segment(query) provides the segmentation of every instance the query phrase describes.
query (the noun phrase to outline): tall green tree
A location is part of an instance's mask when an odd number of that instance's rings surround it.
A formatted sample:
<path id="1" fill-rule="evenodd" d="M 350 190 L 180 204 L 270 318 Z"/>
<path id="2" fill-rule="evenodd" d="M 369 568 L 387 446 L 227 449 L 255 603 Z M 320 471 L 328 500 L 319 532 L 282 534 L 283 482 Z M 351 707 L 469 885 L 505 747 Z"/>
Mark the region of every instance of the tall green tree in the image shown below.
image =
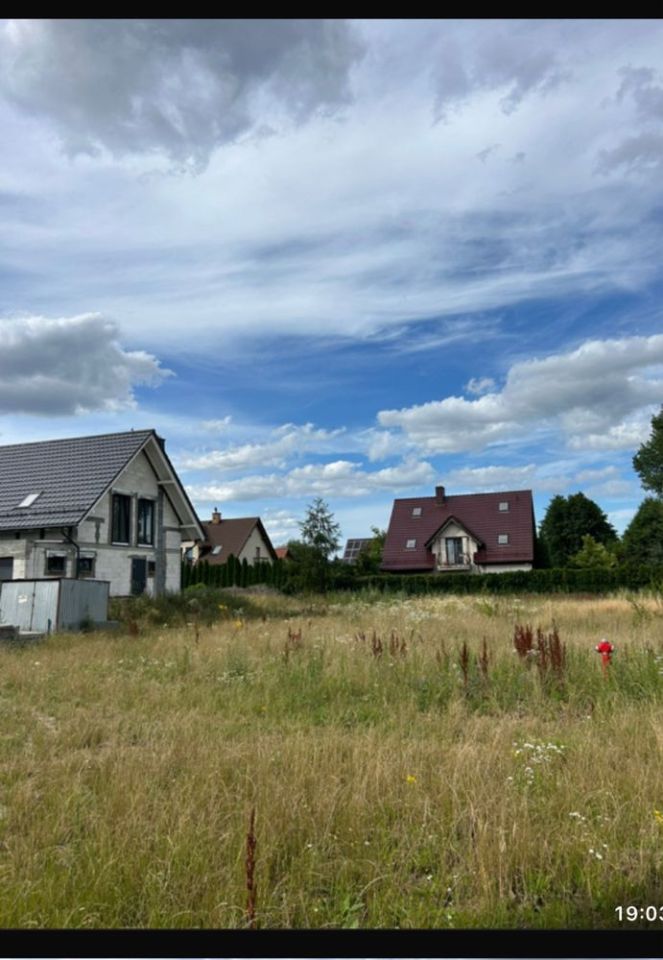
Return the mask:
<path id="1" fill-rule="evenodd" d="M 341 529 L 323 498 L 318 497 L 309 505 L 304 521 L 299 523 L 303 543 L 316 549 L 326 561 L 339 549 Z"/>
<path id="2" fill-rule="evenodd" d="M 647 497 L 641 504 L 637 512 L 624 532 L 622 540 L 622 549 L 623 559 L 629 562 L 644 564 L 663 564 L 663 500 L 651 497 Z"/>
<path id="3" fill-rule="evenodd" d="M 580 492 L 567 496 L 556 495 L 551 501 L 541 524 L 539 533 L 543 549 L 549 558 L 550 564 L 554 567 L 561 567 L 567 565 L 570 559 L 582 549 L 584 536 L 589 535 L 598 543 L 608 545 L 617 541 L 617 535 L 602 509 L 593 501 Z"/>
<path id="4" fill-rule="evenodd" d="M 324 499 L 318 497 L 308 506 L 305 518 L 299 525 L 301 532 L 301 540 L 288 542 L 287 585 L 288 589 L 300 592 L 325 592 L 333 579 L 330 558 L 338 550 L 340 542 L 340 528 Z"/>
<path id="5" fill-rule="evenodd" d="M 643 488 L 656 494 L 659 498 L 663 498 L 663 405 L 658 414 L 653 416 L 651 423 L 652 431 L 648 440 L 642 444 L 633 458 L 633 467 L 640 477 Z"/>

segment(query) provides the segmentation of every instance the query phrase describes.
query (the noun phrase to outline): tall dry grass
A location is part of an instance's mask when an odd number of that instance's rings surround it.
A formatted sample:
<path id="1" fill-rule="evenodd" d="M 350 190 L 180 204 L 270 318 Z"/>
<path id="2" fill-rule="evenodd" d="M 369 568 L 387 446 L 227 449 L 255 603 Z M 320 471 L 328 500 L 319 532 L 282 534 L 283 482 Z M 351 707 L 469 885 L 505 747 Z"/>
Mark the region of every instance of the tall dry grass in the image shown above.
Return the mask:
<path id="1" fill-rule="evenodd" d="M 279 618 L 278 598 L 262 598 L 262 616 L 173 629 L 155 625 L 136 634 L 55 635 L 41 646 L 0 650 L 0 924 L 4 927 L 517 927 L 604 927 L 617 924 L 613 908 L 622 903 L 662 903 L 663 830 L 653 811 L 663 809 L 663 620 L 656 599 L 631 602 L 627 596 L 601 600 L 457 598 L 309 601 L 289 621 Z M 563 675 L 549 674 L 514 650 L 516 624 L 558 635 L 565 648 Z M 603 635 L 618 647 L 607 680 L 593 647 Z"/>

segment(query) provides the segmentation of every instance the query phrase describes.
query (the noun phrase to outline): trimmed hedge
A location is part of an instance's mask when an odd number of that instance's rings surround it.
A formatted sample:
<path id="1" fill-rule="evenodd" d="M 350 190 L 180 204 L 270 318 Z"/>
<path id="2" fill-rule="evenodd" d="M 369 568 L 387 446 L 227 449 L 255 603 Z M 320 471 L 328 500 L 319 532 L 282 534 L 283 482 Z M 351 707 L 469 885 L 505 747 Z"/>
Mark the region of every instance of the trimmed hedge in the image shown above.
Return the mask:
<path id="1" fill-rule="evenodd" d="M 625 565 L 614 568 L 598 569 L 580 569 L 566 568 L 538 569 L 490 574 L 449 573 L 445 574 L 384 574 L 358 578 L 355 582 L 355 589 L 367 588 L 387 593 L 402 592 L 409 594 L 430 594 L 434 593 L 461 594 L 568 593 L 604 594 L 623 588 L 636 590 L 645 588 L 660 587 L 663 582 L 663 566 Z"/>
<path id="2" fill-rule="evenodd" d="M 182 589 L 195 584 L 201 583 L 207 586 L 220 587 L 227 587 L 234 586 L 245 587 L 257 584 L 265 584 L 272 585 L 277 588 L 281 587 L 285 579 L 283 562 L 279 560 L 273 563 L 267 562 L 249 565 L 245 558 L 241 563 L 234 555 L 230 555 L 225 564 L 210 564 L 204 561 L 194 566 L 186 563 L 182 563 Z"/>

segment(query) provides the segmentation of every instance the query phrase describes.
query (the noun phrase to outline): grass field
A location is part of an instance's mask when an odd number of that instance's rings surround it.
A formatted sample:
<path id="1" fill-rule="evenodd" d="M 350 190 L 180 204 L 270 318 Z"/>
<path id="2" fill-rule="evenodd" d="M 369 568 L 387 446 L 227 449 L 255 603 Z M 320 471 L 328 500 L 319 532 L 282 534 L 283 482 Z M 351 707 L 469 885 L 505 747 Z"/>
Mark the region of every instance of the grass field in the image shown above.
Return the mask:
<path id="1" fill-rule="evenodd" d="M 219 594 L 219 621 L 210 625 L 134 622 L 129 632 L 53 636 L 41 645 L 0 649 L 0 927 L 408 927 L 618 927 L 615 906 L 663 904 L 663 611 L 658 598 L 461 598 L 301 600 L 268 596 L 226 601 Z M 540 626 L 547 640 L 555 626 L 564 649 L 543 668 L 540 652 L 521 657 L 514 649 L 514 624 Z M 247 832 L 255 809 L 255 918 L 247 908 Z M 604 635 L 618 647 L 607 677 L 593 648 Z"/>

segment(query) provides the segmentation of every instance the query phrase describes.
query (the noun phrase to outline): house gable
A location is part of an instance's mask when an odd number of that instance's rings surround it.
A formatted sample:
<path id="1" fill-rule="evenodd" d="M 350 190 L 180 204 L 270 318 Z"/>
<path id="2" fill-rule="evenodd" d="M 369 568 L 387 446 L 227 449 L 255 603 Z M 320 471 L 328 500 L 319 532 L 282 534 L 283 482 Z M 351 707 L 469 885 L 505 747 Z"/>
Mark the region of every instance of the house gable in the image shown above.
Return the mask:
<path id="1" fill-rule="evenodd" d="M 268 535 L 259 517 L 221 519 L 220 514 L 215 514 L 219 519 L 203 523 L 204 539 L 199 546 L 198 559 L 213 564 L 225 564 L 231 554 L 240 560 L 246 559 L 248 563 L 265 561 L 274 562 L 277 557 Z"/>

